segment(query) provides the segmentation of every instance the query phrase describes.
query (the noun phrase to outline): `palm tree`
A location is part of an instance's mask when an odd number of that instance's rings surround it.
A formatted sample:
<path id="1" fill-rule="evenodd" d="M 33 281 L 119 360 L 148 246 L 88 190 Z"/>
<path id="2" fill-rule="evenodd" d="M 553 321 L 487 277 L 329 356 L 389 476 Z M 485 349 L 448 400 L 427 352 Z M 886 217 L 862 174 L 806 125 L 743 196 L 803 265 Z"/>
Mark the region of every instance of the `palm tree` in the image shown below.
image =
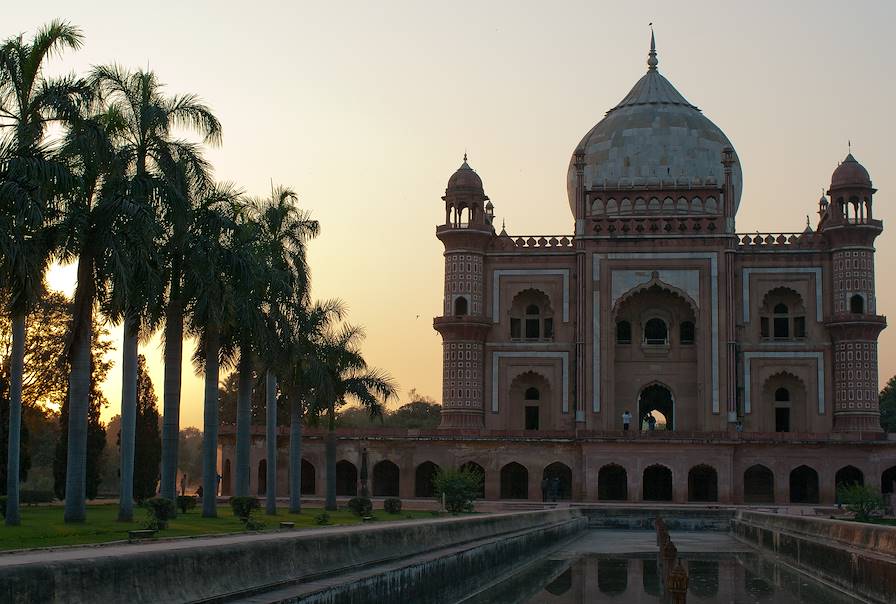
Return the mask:
<path id="1" fill-rule="evenodd" d="M 255 306 L 266 308 L 267 312 L 260 329 L 255 330 L 261 340 L 256 347 L 263 352 L 263 360 L 266 367 L 266 417 L 267 475 L 277 477 L 276 461 L 277 457 L 277 384 L 275 364 L 279 349 L 288 347 L 290 333 L 285 310 L 294 308 L 307 306 L 310 276 L 307 262 L 306 243 L 319 233 L 319 223 L 297 205 L 298 197 L 290 188 L 277 187 L 269 199 L 254 202 L 255 218 L 259 233 L 259 258 L 264 264 L 263 279 L 259 281 L 258 292 L 261 304 Z M 267 480 L 266 509 L 268 514 L 276 514 L 276 480 Z M 287 346 L 282 346 L 285 335 Z"/>
<path id="2" fill-rule="evenodd" d="M 203 181 L 207 179 L 208 168 L 195 146 L 175 138 L 172 130 L 180 126 L 198 132 L 209 143 L 220 142 L 221 125 L 208 108 L 194 95 L 166 97 L 154 72 L 140 70 L 132 72 L 115 65 L 95 68 L 91 77 L 102 99 L 122 116 L 125 126 L 118 140 L 119 151 L 126 157 L 130 178 L 129 195 L 133 202 L 145 207 L 159 207 L 160 223 L 178 211 L 187 199 L 165 181 L 165 168 L 174 166 L 179 160 L 193 176 Z M 122 320 L 124 332 L 121 446 L 121 490 L 119 518 L 126 521 L 132 518 L 132 484 L 136 397 L 138 336 L 151 325 L 151 319 L 158 317 L 162 302 L 158 293 L 161 287 L 145 288 L 146 282 L 154 283 L 153 246 L 145 250 L 134 250 L 133 259 L 138 265 L 127 282 L 119 282 L 117 289 L 119 306 L 114 315 Z M 163 398 L 163 454 L 161 495 L 172 500 L 176 494 L 177 448 L 179 425 L 180 381 L 183 330 L 182 303 L 180 296 L 180 270 L 169 272 L 169 299 L 174 315 L 171 333 L 166 328 L 165 349 L 166 375 Z M 181 233 L 171 230 L 170 238 L 177 248 L 182 244 Z M 175 253 L 170 259 L 179 264 L 183 256 Z M 167 225 L 172 229 L 182 225 L 175 220 Z M 168 202 L 160 208 L 156 202 Z"/>
<path id="3" fill-rule="evenodd" d="M 396 387 L 391 377 L 383 371 L 368 368 L 359 349 L 359 345 L 364 336 L 362 328 L 346 325 L 339 329 L 324 333 L 317 350 L 322 373 L 314 384 L 313 410 L 318 416 L 326 415 L 328 431 L 325 446 L 326 468 L 326 487 L 325 510 L 336 510 L 335 476 L 336 454 L 335 422 L 337 409 L 352 399 L 360 403 L 373 418 L 381 416 L 385 402 L 396 395 Z"/>
<path id="4" fill-rule="evenodd" d="M 113 141 L 124 125 L 121 116 L 114 107 L 95 115 L 85 106 L 84 115 L 71 120 L 59 154 L 77 177 L 77 185 L 64 198 L 65 210 L 60 229 L 63 237 L 60 256 L 63 261 L 78 260 L 78 274 L 69 339 L 69 426 L 66 477 L 65 518 L 67 522 L 82 522 L 85 518 L 85 477 L 87 446 L 87 425 L 91 384 L 91 349 L 94 312 L 98 304 L 114 309 L 119 305 L 109 299 L 109 284 L 124 280 L 133 269 L 134 250 L 151 248 L 153 219 L 150 212 L 132 200 L 128 194 L 124 162 Z"/>
<path id="5" fill-rule="evenodd" d="M 190 262 L 184 277 L 185 295 L 189 305 L 188 311 L 190 330 L 199 340 L 193 364 L 205 373 L 203 443 L 203 517 L 215 517 L 217 484 L 216 462 L 218 423 L 218 387 L 221 358 L 229 356 L 224 348 L 236 322 L 235 285 L 245 279 L 245 273 L 250 271 L 249 261 L 238 247 L 233 246 L 235 232 L 239 227 L 236 217 L 240 204 L 240 193 L 227 185 L 213 188 L 193 211 L 187 251 Z"/>
<path id="6" fill-rule="evenodd" d="M 69 184 L 66 169 L 54 160 L 44 140 L 45 129 L 50 121 L 63 120 L 72 115 L 85 88 L 74 78 L 48 79 L 44 77 L 44 67 L 47 59 L 67 49 L 78 49 L 83 41 L 79 29 L 63 21 L 53 21 L 40 29 L 29 42 L 22 35 L 4 41 L 0 47 L 0 218 L 0 288 L 8 293 L 13 338 L 11 367 L 6 524 L 20 524 L 19 503 L 19 458 L 24 358 L 25 318 L 43 294 L 45 273 L 53 251 L 52 225 L 56 190 Z"/>
<path id="7" fill-rule="evenodd" d="M 326 377 L 325 369 L 320 362 L 322 357 L 315 348 L 321 344 L 323 335 L 331 330 L 334 323 L 342 319 L 345 312 L 344 304 L 336 299 L 309 306 L 302 301 L 286 309 L 283 322 L 284 326 L 274 366 L 282 396 L 289 408 L 290 424 L 289 453 L 289 512 L 301 513 L 301 454 L 302 424 L 307 404 L 311 397 L 313 384 L 322 382 Z"/>

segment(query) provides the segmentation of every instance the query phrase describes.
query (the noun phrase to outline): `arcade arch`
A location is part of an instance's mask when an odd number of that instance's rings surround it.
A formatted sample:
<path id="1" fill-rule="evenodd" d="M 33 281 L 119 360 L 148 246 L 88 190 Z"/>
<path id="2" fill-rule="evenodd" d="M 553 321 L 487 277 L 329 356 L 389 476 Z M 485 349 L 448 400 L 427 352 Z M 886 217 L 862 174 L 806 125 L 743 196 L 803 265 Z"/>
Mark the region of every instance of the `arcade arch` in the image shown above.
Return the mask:
<path id="1" fill-rule="evenodd" d="M 303 495 L 313 495 L 316 491 L 316 470 L 314 465 L 304 458 L 301 461 L 301 472 L 300 493 Z"/>
<path id="2" fill-rule="evenodd" d="M 548 493 L 555 493 L 558 500 L 570 500 L 572 497 L 572 471 L 568 466 L 560 462 L 554 462 L 544 468 L 543 473 L 542 480 L 549 481 Z"/>
<path id="3" fill-rule="evenodd" d="M 819 503 L 819 480 L 817 472 L 812 468 L 806 465 L 802 465 L 791 471 L 789 480 L 790 486 L 790 503 Z"/>
<path id="4" fill-rule="evenodd" d="M 400 470 L 397 465 L 389 460 L 382 460 L 374 465 L 372 474 L 373 482 L 373 496 L 392 497 L 399 497 Z"/>
<path id="5" fill-rule="evenodd" d="M 335 471 L 336 477 L 335 484 L 336 496 L 357 496 L 358 476 L 357 470 L 354 464 L 346 460 L 341 460 L 336 464 Z"/>
<path id="6" fill-rule="evenodd" d="M 434 497 L 435 491 L 433 481 L 439 470 L 439 466 L 433 462 L 427 461 L 417 466 L 415 473 L 415 497 L 426 498 Z"/>
<path id="7" fill-rule="evenodd" d="M 718 478 L 716 470 L 711 466 L 705 464 L 701 464 L 691 468 L 688 474 L 688 500 L 695 502 L 710 502 L 718 500 Z"/>
<path id="8" fill-rule="evenodd" d="M 669 468 L 659 464 L 655 464 L 644 469 L 642 483 L 642 499 L 645 501 L 671 501 L 673 497 L 672 476 L 672 472 Z"/>
<path id="9" fill-rule="evenodd" d="M 600 468 L 598 475 L 598 499 L 610 501 L 624 501 L 628 499 L 627 472 L 622 466 L 615 464 L 607 464 Z"/>
<path id="10" fill-rule="evenodd" d="M 743 482 L 743 497 L 745 503 L 774 503 L 774 473 L 767 467 L 760 464 L 756 464 L 746 469 L 744 473 Z"/>
<path id="11" fill-rule="evenodd" d="M 500 471 L 500 495 L 501 499 L 528 499 L 528 482 L 529 478 L 527 468 L 516 462 L 510 462 L 502 467 Z"/>

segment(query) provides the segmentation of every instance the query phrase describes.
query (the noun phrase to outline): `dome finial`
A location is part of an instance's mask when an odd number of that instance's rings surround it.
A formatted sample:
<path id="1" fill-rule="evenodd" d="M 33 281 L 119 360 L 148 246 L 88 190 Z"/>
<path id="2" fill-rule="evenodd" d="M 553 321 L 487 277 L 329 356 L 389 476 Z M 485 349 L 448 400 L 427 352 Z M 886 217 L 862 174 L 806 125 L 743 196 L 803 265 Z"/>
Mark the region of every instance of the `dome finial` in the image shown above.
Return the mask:
<path id="1" fill-rule="evenodd" d="M 647 63 L 650 70 L 656 70 L 657 68 L 658 62 L 656 50 L 654 31 L 653 32 L 652 21 L 649 25 L 651 29 L 651 35 L 649 57 Z"/>
<path id="2" fill-rule="evenodd" d="M 467 154 L 466 149 L 463 157 L 463 161 L 466 162 L 467 160 Z"/>

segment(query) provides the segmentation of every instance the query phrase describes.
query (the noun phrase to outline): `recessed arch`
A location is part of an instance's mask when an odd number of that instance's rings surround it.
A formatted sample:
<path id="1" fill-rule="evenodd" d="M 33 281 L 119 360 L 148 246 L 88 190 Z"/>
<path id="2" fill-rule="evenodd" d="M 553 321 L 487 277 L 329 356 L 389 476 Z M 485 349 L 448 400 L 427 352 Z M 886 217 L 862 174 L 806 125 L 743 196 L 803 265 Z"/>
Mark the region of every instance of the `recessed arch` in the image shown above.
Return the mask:
<path id="1" fill-rule="evenodd" d="M 669 386 L 658 381 L 654 381 L 644 386 L 639 394 L 638 403 L 638 426 L 642 427 L 648 420 L 647 416 L 651 414 L 656 421 L 656 429 L 669 430 L 675 430 L 675 406 L 673 394 Z M 659 419 L 665 419 L 665 424 L 660 423 Z M 662 416 L 658 417 L 657 412 Z"/>
<path id="2" fill-rule="evenodd" d="M 382 460 L 374 465 L 372 474 L 373 480 L 373 495 L 385 497 L 399 497 L 400 470 L 398 466 L 393 462 L 389 460 Z"/>
<path id="3" fill-rule="evenodd" d="M 500 495 L 501 499 L 528 499 L 528 471 L 526 467 L 516 462 L 510 462 L 502 467 L 500 471 Z"/>
<path id="4" fill-rule="evenodd" d="M 835 475 L 835 488 L 838 490 L 844 487 L 857 486 L 864 486 L 864 473 L 858 468 L 850 464 L 839 469 Z"/>
<path id="5" fill-rule="evenodd" d="M 628 499 L 627 471 L 620 465 L 611 463 L 601 467 L 598 473 L 598 499 L 604 501 L 624 501 Z"/>
<path id="6" fill-rule="evenodd" d="M 415 473 L 415 497 L 424 498 L 430 498 L 435 496 L 435 490 L 433 481 L 440 468 L 438 465 L 430 461 L 425 461 L 417 466 Z"/>
<path id="7" fill-rule="evenodd" d="M 666 283 L 659 279 L 659 275 L 655 274 L 650 281 L 636 286 L 619 296 L 613 305 L 612 312 L 612 316 L 617 317 L 623 305 L 632 298 L 641 293 L 653 290 L 657 293 L 667 293 L 682 298 L 689 307 L 692 313 L 696 316 L 698 309 L 698 305 L 688 293 L 677 287 Z"/>
<path id="8" fill-rule="evenodd" d="M 711 502 L 718 501 L 718 476 L 715 468 L 706 464 L 700 464 L 690 469 L 688 475 L 688 500 L 695 502 Z"/>
<path id="9" fill-rule="evenodd" d="M 644 469 L 642 481 L 642 499 L 645 501 L 671 501 L 673 496 L 672 477 L 672 470 L 665 466 L 660 464 L 654 464 Z"/>
<path id="10" fill-rule="evenodd" d="M 300 493 L 303 495 L 313 495 L 316 491 L 316 470 L 314 465 L 304 458 L 301 461 L 301 472 Z"/>
<path id="11" fill-rule="evenodd" d="M 469 307 L 467 299 L 465 296 L 458 296 L 454 301 L 454 316 L 464 316 L 469 314 Z"/>
<path id="12" fill-rule="evenodd" d="M 791 471 L 789 480 L 790 484 L 790 503 L 819 503 L 819 480 L 817 471 L 806 465 L 802 465 Z"/>
<path id="13" fill-rule="evenodd" d="M 542 478 L 543 481 L 548 481 L 548 493 L 555 496 L 560 500 L 570 500 L 572 497 L 572 472 L 568 465 L 559 462 L 553 462 L 544 468 Z"/>
<path id="14" fill-rule="evenodd" d="M 356 466 L 352 463 L 346 460 L 341 460 L 336 463 L 335 472 L 336 475 L 335 488 L 337 496 L 357 496 L 358 474 Z"/>
<path id="15" fill-rule="evenodd" d="M 257 471 L 257 494 L 262 495 L 266 494 L 267 486 L 267 463 L 266 459 L 259 460 Z"/>
<path id="16" fill-rule="evenodd" d="M 893 494 L 896 490 L 896 466 L 891 466 L 882 472 L 881 477 L 881 494 Z"/>
<path id="17" fill-rule="evenodd" d="M 756 464 L 746 469 L 743 478 L 743 495 L 745 503 L 774 503 L 774 475 L 771 469 L 761 464 Z"/>

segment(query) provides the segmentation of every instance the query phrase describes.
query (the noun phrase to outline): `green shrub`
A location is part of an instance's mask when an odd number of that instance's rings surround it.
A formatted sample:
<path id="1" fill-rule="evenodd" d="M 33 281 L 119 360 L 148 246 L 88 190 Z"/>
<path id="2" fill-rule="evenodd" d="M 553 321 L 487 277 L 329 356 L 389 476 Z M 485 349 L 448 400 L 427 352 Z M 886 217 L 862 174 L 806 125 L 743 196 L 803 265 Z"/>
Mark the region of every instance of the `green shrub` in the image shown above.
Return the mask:
<path id="1" fill-rule="evenodd" d="M 266 524 L 262 521 L 257 519 L 250 516 L 245 519 L 245 526 L 246 530 L 251 531 L 260 531 L 266 529 Z"/>
<path id="2" fill-rule="evenodd" d="M 364 497 L 353 497 L 348 501 L 347 506 L 350 511 L 357 516 L 361 517 L 370 515 L 373 508 L 370 498 Z"/>
<path id="3" fill-rule="evenodd" d="M 392 514 L 400 514 L 402 507 L 402 502 L 400 498 L 393 497 L 389 497 L 384 500 L 384 509 L 387 513 Z"/>
<path id="4" fill-rule="evenodd" d="M 482 474 L 473 470 L 465 469 L 452 469 L 440 469 L 433 478 L 433 485 L 436 497 L 440 502 L 444 498 L 446 510 L 454 514 L 473 511 L 473 503 L 480 491 L 483 478 Z"/>
<path id="5" fill-rule="evenodd" d="M 197 503 L 197 497 L 189 495 L 181 495 L 177 497 L 177 506 L 184 515 L 190 510 L 196 507 Z"/>
<path id="6" fill-rule="evenodd" d="M 258 508 L 260 505 L 258 498 L 249 496 L 247 497 L 232 497 L 230 500 L 230 504 L 233 511 L 234 515 L 244 521 L 251 517 L 252 511 Z"/>
<path id="7" fill-rule="evenodd" d="M 330 516 L 326 511 L 315 516 L 314 520 L 317 525 L 324 526 L 330 524 Z"/>
<path id="8" fill-rule="evenodd" d="M 149 517 L 147 528 L 155 530 L 159 530 L 167 528 L 167 522 L 175 515 L 175 507 L 174 502 L 169 499 L 159 497 L 144 500 L 143 505 L 147 510 Z"/>
<path id="9" fill-rule="evenodd" d="M 29 505 L 33 504 L 52 503 L 55 499 L 55 495 L 53 491 L 49 490 L 20 490 L 20 503 Z"/>
<path id="10" fill-rule="evenodd" d="M 885 502 L 881 494 L 875 489 L 869 486 L 854 484 L 842 486 L 837 490 L 838 500 L 844 504 L 847 509 L 853 513 L 856 521 L 866 522 L 870 520 L 874 517 L 883 516 L 885 509 Z"/>
<path id="11" fill-rule="evenodd" d="M 7 496 L 0 496 L 0 517 L 1 517 L 5 518 L 6 512 Z"/>

